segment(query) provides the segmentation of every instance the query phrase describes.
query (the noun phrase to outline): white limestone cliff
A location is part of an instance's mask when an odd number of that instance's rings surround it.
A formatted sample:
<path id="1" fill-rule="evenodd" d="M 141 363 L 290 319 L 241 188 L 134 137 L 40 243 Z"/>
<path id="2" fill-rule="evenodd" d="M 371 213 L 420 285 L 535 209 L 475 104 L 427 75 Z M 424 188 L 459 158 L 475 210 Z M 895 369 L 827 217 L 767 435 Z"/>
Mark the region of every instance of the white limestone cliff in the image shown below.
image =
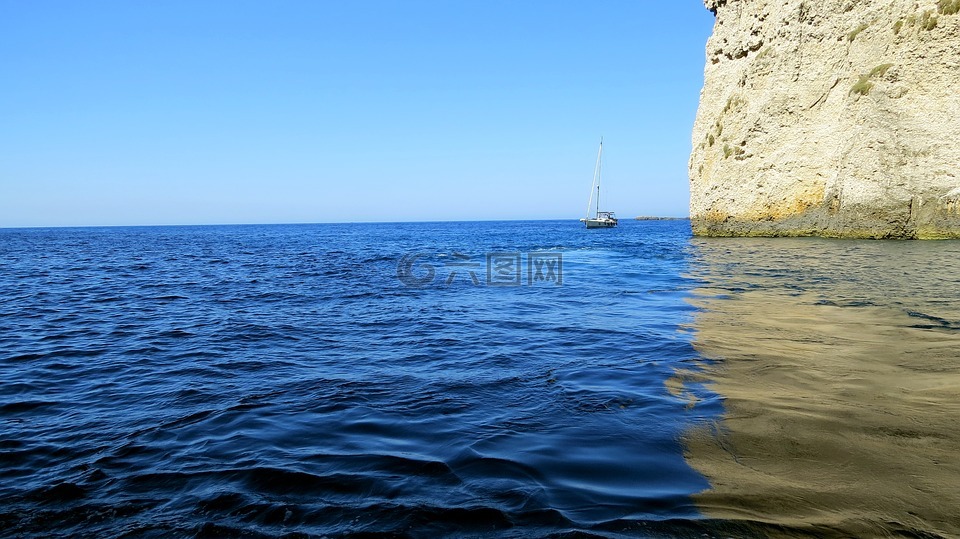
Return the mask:
<path id="1" fill-rule="evenodd" d="M 808 235 L 881 238 L 931 238 L 960 237 L 960 0 L 705 0 L 705 6 L 716 14 L 714 33 L 708 42 L 704 86 L 693 136 L 693 149 L 689 165 L 691 184 L 691 219 L 696 235 Z"/>

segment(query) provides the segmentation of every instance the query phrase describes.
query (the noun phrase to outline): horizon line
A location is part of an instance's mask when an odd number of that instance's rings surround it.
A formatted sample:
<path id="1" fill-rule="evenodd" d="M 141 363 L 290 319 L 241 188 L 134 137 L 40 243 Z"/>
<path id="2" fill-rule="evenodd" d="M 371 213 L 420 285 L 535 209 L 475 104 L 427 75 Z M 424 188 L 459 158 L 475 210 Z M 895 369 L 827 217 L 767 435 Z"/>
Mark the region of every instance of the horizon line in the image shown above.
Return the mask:
<path id="1" fill-rule="evenodd" d="M 115 224 L 93 225 L 38 225 L 16 226 L 0 226 L 0 230 L 60 229 L 99 228 L 149 228 L 172 227 L 206 227 L 249 226 L 285 226 L 308 225 L 367 224 L 420 224 L 443 223 L 515 222 L 579 221 L 579 218 L 545 218 L 543 219 L 483 219 L 461 220 L 420 220 L 398 221 L 389 220 L 385 221 L 354 221 L 280 222 L 212 223 L 149 224 Z M 620 218 L 620 220 L 687 220 L 690 216 L 637 216 L 626 218 Z"/>

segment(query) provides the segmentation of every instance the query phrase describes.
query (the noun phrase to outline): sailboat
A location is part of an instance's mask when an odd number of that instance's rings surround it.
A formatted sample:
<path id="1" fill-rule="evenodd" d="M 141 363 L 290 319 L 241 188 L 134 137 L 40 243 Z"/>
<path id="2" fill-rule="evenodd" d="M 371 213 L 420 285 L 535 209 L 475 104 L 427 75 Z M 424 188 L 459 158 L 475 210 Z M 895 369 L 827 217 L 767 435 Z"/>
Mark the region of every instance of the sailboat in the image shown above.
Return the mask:
<path id="1" fill-rule="evenodd" d="M 618 222 L 614 212 L 606 211 L 600 211 L 600 186 L 602 162 L 602 153 L 603 147 L 601 138 L 598 152 L 590 198 L 588 202 L 586 217 L 579 220 L 585 223 L 587 229 L 596 228 L 609 228 L 616 227 Z M 596 195 L 596 210 L 591 218 L 591 208 L 593 207 L 594 191 Z"/>

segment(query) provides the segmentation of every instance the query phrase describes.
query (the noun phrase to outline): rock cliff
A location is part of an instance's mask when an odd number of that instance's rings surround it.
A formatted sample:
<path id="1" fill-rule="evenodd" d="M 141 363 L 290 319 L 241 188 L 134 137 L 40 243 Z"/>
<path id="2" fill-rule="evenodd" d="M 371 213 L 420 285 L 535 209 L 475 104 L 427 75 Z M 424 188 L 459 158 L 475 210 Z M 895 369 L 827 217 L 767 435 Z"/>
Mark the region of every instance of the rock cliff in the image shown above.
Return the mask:
<path id="1" fill-rule="evenodd" d="M 696 235 L 808 235 L 879 238 L 960 238 L 960 0 L 705 0 L 705 6 L 716 14 L 714 33 L 708 42 L 704 86 L 693 135 L 693 149 L 689 165 L 691 184 L 691 218 Z"/>

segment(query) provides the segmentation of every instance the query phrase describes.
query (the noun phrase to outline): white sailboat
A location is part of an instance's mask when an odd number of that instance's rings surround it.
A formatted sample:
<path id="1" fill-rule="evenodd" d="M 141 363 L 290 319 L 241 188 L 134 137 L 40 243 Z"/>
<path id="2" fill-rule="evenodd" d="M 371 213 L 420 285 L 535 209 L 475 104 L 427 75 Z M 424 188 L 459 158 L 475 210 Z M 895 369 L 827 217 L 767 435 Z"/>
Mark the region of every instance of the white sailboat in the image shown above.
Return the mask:
<path id="1" fill-rule="evenodd" d="M 587 229 L 596 228 L 609 228 L 616 227 L 618 222 L 614 212 L 606 211 L 600 211 L 600 187 L 602 163 L 602 139 L 601 137 L 598 153 L 590 198 L 588 202 L 586 217 L 579 220 L 585 223 Z M 593 206 L 594 192 L 596 195 L 596 210 L 591 218 L 591 209 Z"/>

